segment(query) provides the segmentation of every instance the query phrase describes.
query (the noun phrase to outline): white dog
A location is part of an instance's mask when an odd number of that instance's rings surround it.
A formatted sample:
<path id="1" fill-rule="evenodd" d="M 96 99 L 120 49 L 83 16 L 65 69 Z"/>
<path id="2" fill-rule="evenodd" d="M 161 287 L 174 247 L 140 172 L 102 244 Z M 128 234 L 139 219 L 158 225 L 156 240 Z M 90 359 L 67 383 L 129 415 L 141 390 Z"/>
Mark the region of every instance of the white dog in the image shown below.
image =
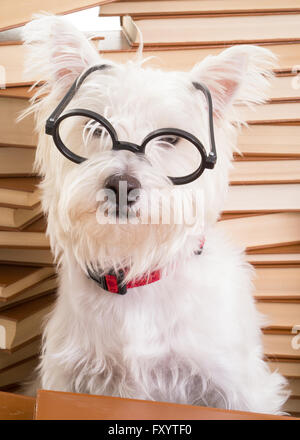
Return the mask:
<path id="1" fill-rule="evenodd" d="M 264 101 L 273 60 L 269 50 L 253 46 L 238 46 L 224 50 L 220 55 L 208 57 L 188 72 L 168 72 L 148 67 L 140 60 L 119 64 L 103 59 L 85 37 L 62 18 L 44 15 L 26 25 L 24 37 L 28 48 L 28 66 L 45 81 L 32 105 L 39 135 L 36 166 L 43 178 L 41 186 L 43 208 L 48 218 L 48 233 L 53 251 L 58 262 L 60 283 L 56 304 L 44 330 L 43 347 L 39 370 L 39 388 L 97 394 L 279 414 L 288 395 L 285 380 L 279 373 L 271 373 L 264 360 L 260 329 L 263 321 L 256 309 L 252 294 L 252 270 L 241 251 L 217 230 L 216 223 L 226 197 L 232 153 L 236 146 L 236 127 L 239 120 L 237 104 L 253 105 Z M 163 222 L 160 210 L 175 187 L 175 210 L 183 200 L 189 208 L 194 204 L 191 194 L 202 194 L 202 211 L 194 223 Z M 164 130 L 143 150 L 140 146 L 150 132 L 167 128 L 183 130 L 205 145 L 206 155 L 173 131 Z M 109 191 L 118 196 L 120 181 L 127 185 L 128 208 L 109 198 Z M 212 132 L 208 116 L 211 108 L 203 93 L 205 84 L 212 97 L 216 153 L 213 147 Z M 84 109 L 101 115 L 90 119 L 86 115 L 70 112 L 57 129 L 57 118 L 71 109 Z M 201 157 L 206 168 L 181 185 L 169 178 L 189 175 L 198 170 Z M 150 222 L 145 200 L 154 189 L 156 196 L 151 199 L 150 209 L 160 221 Z M 57 107 L 79 75 L 83 74 L 68 95 L 68 105 Z M 112 126 L 98 123 L 104 117 Z M 120 221 L 131 217 L 138 221 Z M 103 189 L 107 197 L 101 199 Z"/>

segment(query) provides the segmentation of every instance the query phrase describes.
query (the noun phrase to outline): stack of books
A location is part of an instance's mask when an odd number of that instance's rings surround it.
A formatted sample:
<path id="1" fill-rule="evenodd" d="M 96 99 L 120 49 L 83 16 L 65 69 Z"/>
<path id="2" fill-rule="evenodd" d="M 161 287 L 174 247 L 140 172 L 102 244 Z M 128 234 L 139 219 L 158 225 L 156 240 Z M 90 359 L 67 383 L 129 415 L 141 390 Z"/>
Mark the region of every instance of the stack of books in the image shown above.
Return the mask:
<path id="1" fill-rule="evenodd" d="M 1 121 L 0 142 L 0 389 L 9 389 L 30 375 L 36 366 L 40 349 L 40 338 L 42 330 L 42 320 L 53 304 L 56 281 L 55 271 L 48 241 L 45 235 L 46 224 L 42 214 L 38 187 L 39 179 L 33 171 L 33 165 L 35 154 L 36 137 L 33 133 L 33 118 L 28 118 L 17 124 L 16 119 L 21 111 L 27 107 L 30 94 L 27 87 L 8 87 L 0 91 L 0 117 Z"/>
<path id="2" fill-rule="evenodd" d="M 39 352 L 43 318 L 50 309 L 54 301 L 56 285 L 55 269 L 45 232 L 46 224 L 41 209 L 38 186 L 40 180 L 33 169 L 36 144 L 36 136 L 33 129 L 33 118 L 29 117 L 16 124 L 16 119 L 27 106 L 32 93 L 21 81 L 22 60 L 18 60 L 20 64 L 18 72 L 12 69 L 4 70 L 9 79 L 5 84 L 6 88 L 0 89 L 0 118 L 1 122 L 0 139 L 0 390 L 10 389 L 32 373 L 37 364 Z M 20 44 L 5 43 L 0 46 L 0 51 L 7 51 L 16 63 L 14 47 L 22 48 Z M 10 74 L 19 78 L 19 83 L 11 80 Z"/>
<path id="3" fill-rule="evenodd" d="M 271 84 L 268 101 L 254 111 L 244 108 L 242 112 L 249 125 L 242 128 L 238 143 L 241 154 L 234 154 L 234 167 L 230 177 L 231 183 L 228 198 L 218 226 L 238 244 L 246 248 L 248 261 L 255 267 L 254 292 L 258 310 L 268 317 L 268 323 L 263 330 L 263 338 L 265 355 L 272 370 L 279 370 L 289 381 L 291 396 L 284 409 L 295 415 L 300 415 L 300 82 L 297 76 L 300 62 L 300 5 L 298 1 L 267 0 L 238 2 L 233 0 L 191 0 L 183 1 L 119 1 L 111 2 L 100 7 L 100 16 L 120 16 L 123 31 L 129 46 L 126 50 L 111 50 L 101 41 L 102 53 L 106 58 L 122 62 L 133 58 L 139 43 L 139 35 L 136 26 L 142 31 L 145 57 L 152 56 L 145 64 L 168 70 L 190 70 L 194 64 L 211 54 L 216 55 L 226 47 L 237 44 L 257 44 L 266 46 L 279 58 L 275 71 L 276 75 Z"/>
<path id="4" fill-rule="evenodd" d="M 253 111 L 242 109 L 249 126 L 242 128 L 239 138 L 240 154 L 235 154 L 228 199 L 218 225 L 239 244 L 246 248 L 248 261 L 255 267 L 254 293 L 258 309 L 270 319 L 263 331 L 265 356 L 273 370 L 277 369 L 290 381 L 291 397 L 284 408 L 294 415 L 300 415 L 300 162 L 300 81 L 298 77 L 300 45 L 300 6 L 298 0 L 261 0 L 238 2 L 234 0 L 152 1 L 104 1 L 100 8 L 100 16 L 121 16 L 122 31 L 103 32 L 103 40 L 97 43 L 101 54 L 106 58 L 118 62 L 134 59 L 139 42 L 139 36 L 135 24 L 143 32 L 145 64 L 167 70 L 189 70 L 208 55 L 218 54 L 226 47 L 237 44 L 257 44 L 266 46 L 279 58 L 267 103 Z M 41 320 L 50 307 L 56 283 L 52 258 L 45 232 L 45 222 L 41 214 L 37 187 L 39 180 L 32 168 L 36 140 L 31 117 L 15 124 L 16 115 L 27 107 L 30 94 L 29 87 L 37 78 L 22 78 L 24 49 L 19 42 L 0 43 L 0 56 L 6 72 L 6 89 L 0 91 L 0 119 L 3 123 L 0 134 L 0 226 L 0 257 L 2 278 L 0 294 L 0 325 L 6 329 L 0 332 L 0 387 L 15 382 L 26 373 L 24 365 L 30 370 L 38 352 L 38 338 L 42 331 Z M 40 10 L 39 2 L 32 0 L 25 10 L 19 11 L 17 19 L 8 14 L 0 19 L 0 27 L 7 29 L 30 19 L 32 13 Z M 96 5 L 90 0 L 61 0 L 50 3 L 48 12 L 61 13 Z"/>

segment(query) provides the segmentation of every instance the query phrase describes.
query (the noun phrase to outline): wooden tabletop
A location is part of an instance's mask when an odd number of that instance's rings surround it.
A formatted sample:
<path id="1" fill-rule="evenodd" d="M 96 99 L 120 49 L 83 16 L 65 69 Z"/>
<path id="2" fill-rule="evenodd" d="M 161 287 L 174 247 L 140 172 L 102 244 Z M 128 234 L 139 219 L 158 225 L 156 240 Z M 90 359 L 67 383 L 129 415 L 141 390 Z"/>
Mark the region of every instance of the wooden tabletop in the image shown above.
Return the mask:
<path id="1" fill-rule="evenodd" d="M 296 419 L 291 417 L 284 417 L 265 414 L 259 414 L 247 412 L 222 410 L 213 408 L 174 404 L 161 402 L 156 402 L 122 398 L 63 392 L 39 390 L 36 398 L 25 396 L 18 394 L 4 392 L 0 392 L 0 420 L 117 420 L 270 420 L 274 419 L 283 420 L 291 420 Z"/>
<path id="2" fill-rule="evenodd" d="M 149 401 L 83 394 L 67 393 L 63 392 L 39 390 L 37 395 L 37 399 L 35 417 L 38 420 L 143 420 L 250 420 L 283 419 L 290 420 L 290 417 L 283 417 L 235 411 L 228 411 L 210 408 Z"/>

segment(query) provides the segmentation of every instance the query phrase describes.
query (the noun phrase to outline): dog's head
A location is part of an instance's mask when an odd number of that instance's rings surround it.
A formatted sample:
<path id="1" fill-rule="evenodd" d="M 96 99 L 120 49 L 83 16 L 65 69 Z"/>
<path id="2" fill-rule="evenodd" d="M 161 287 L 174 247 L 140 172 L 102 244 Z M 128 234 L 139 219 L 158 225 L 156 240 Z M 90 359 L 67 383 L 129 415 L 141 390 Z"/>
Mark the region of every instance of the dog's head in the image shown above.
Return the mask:
<path id="1" fill-rule="evenodd" d="M 62 18 L 48 16 L 35 19 L 25 27 L 24 38 L 29 49 L 28 65 L 40 73 L 40 78 L 46 82 L 38 94 L 38 99 L 32 107 L 36 114 L 39 137 L 36 165 L 43 178 L 43 207 L 48 216 L 48 232 L 55 252 L 71 252 L 83 268 L 90 263 L 98 265 L 105 270 L 112 267 L 131 266 L 131 275 L 137 275 L 167 263 L 182 251 L 191 252 L 197 245 L 197 238 L 218 218 L 227 189 L 229 169 L 236 136 L 234 125 L 238 120 L 235 103 L 251 104 L 263 101 L 272 59 L 269 51 L 253 46 L 238 46 L 225 50 L 218 56 L 212 56 L 197 64 L 188 72 L 169 72 L 147 66 L 147 61 L 136 60 L 121 64 L 114 63 L 99 54 L 92 43 Z M 51 136 L 45 134 L 46 121 L 78 77 L 79 86 L 60 116 L 72 109 L 78 110 L 61 121 L 57 130 L 59 141 L 72 155 L 86 160 L 71 161 L 59 151 Z M 198 85 L 204 84 L 212 95 L 214 133 L 216 144 L 217 161 L 214 169 L 204 168 L 198 177 L 178 185 L 178 178 L 195 174 L 209 155 L 212 140 L 208 102 Z M 101 66 L 81 80 L 91 66 Z M 182 130 L 190 135 L 183 138 L 175 130 Z M 196 146 L 201 142 L 205 154 Z M 77 109 L 91 111 L 90 116 Z"/>

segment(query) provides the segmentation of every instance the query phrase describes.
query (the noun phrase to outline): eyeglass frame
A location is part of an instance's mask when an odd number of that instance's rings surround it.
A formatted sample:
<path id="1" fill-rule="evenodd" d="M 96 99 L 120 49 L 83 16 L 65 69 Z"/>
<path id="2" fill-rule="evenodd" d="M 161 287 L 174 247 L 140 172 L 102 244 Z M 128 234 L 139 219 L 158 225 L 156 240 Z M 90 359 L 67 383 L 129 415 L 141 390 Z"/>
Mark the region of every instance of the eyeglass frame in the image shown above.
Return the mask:
<path id="1" fill-rule="evenodd" d="M 207 101 L 208 105 L 209 132 L 210 136 L 210 151 L 208 156 L 202 142 L 193 135 L 182 129 L 170 128 L 157 129 L 148 134 L 140 145 L 133 143 L 119 140 L 115 130 L 108 120 L 97 113 L 90 110 L 80 108 L 69 110 L 62 115 L 62 113 L 74 96 L 88 75 L 96 71 L 111 67 L 105 64 L 92 66 L 76 79 L 61 101 L 46 121 L 45 131 L 47 135 L 51 135 L 56 146 L 61 153 L 68 159 L 75 163 L 79 164 L 87 160 L 87 158 L 77 155 L 67 148 L 61 139 L 59 132 L 60 123 L 65 119 L 72 116 L 82 116 L 90 118 L 97 121 L 108 131 L 113 143 L 112 150 L 116 151 L 125 150 L 139 154 L 145 154 L 146 145 L 155 137 L 166 135 L 172 135 L 184 138 L 189 141 L 196 147 L 202 158 L 201 163 L 195 171 L 185 176 L 179 177 L 167 177 L 176 185 L 186 184 L 198 179 L 205 169 L 213 169 L 217 160 L 217 156 L 215 142 L 213 120 L 213 107 L 211 95 L 209 90 L 205 84 L 198 82 L 192 82 L 193 86 L 198 90 L 202 91 Z"/>

